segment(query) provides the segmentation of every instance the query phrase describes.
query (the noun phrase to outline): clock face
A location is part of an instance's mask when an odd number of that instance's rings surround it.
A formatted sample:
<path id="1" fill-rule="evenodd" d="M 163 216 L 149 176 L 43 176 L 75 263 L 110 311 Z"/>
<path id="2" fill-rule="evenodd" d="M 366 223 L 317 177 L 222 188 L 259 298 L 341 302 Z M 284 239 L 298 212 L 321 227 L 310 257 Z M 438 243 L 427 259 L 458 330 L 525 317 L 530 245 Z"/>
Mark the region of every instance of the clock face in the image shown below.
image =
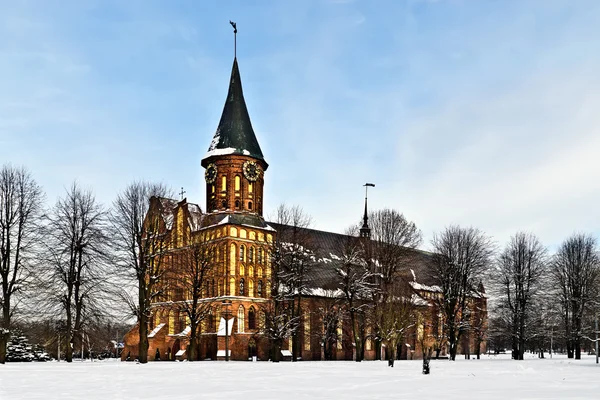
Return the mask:
<path id="1" fill-rule="evenodd" d="M 205 172 L 205 176 L 206 182 L 210 184 L 214 182 L 215 182 L 217 174 L 217 167 L 213 164 L 212 163 L 207 166 L 207 168 Z"/>
<path id="2" fill-rule="evenodd" d="M 247 161 L 244 163 L 243 170 L 244 176 L 250 181 L 255 181 L 259 178 L 261 171 L 259 166 L 253 161 Z"/>

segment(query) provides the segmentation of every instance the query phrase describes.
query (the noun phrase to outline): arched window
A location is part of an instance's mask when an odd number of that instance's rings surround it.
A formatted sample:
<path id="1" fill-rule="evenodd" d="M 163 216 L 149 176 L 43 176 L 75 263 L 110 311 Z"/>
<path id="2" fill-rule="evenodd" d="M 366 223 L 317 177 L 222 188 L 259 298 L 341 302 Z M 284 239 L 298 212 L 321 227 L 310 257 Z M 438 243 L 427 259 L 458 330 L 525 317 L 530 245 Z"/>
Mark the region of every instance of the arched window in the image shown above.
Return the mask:
<path id="1" fill-rule="evenodd" d="M 235 208 L 239 210 L 241 208 L 241 204 L 239 200 L 235 200 Z"/>
<path id="2" fill-rule="evenodd" d="M 222 208 L 226 209 L 228 208 L 227 204 L 227 200 L 222 200 Z"/>
<path id="3" fill-rule="evenodd" d="M 254 295 L 254 289 L 253 282 L 250 278 L 248 281 L 248 296 L 253 297 Z"/>
<path id="4" fill-rule="evenodd" d="M 260 264 L 264 263 L 263 262 L 263 252 L 262 248 L 259 248 L 258 250 L 257 259 L 258 257 L 257 262 Z"/>
<path id="5" fill-rule="evenodd" d="M 238 309 L 238 332 L 240 333 L 244 332 L 245 328 L 245 311 L 243 306 L 241 304 Z"/>
<path id="6" fill-rule="evenodd" d="M 257 297 L 262 297 L 263 283 L 262 279 L 257 282 Z"/>
<path id="7" fill-rule="evenodd" d="M 241 278 L 239 284 L 239 296 L 244 296 L 245 290 L 245 283 L 243 278 Z"/>
<path id="8" fill-rule="evenodd" d="M 248 193 L 252 193 L 253 191 L 253 185 L 250 181 L 248 184 Z"/>
<path id="9" fill-rule="evenodd" d="M 310 314 L 304 310 L 304 350 L 306 351 L 310 351 L 310 342 L 311 338 L 310 323 Z"/>
<path id="10" fill-rule="evenodd" d="M 245 259 L 245 247 L 244 245 L 240 245 L 239 257 L 239 261 L 242 261 L 242 263 Z"/>
<path id="11" fill-rule="evenodd" d="M 215 328 L 214 320 L 214 316 L 212 310 L 209 311 L 208 322 L 208 332 L 213 332 Z"/>
<path id="12" fill-rule="evenodd" d="M 224 176 L 226 175 L 222 176 L 221 185 L 221 189 L 222 191 L 226 191 L 227 186 L 226 181 L 226 176 Z"/>
<path id="13" fill-rule="evenodd" d="M 248 317 L 248 325 L 249 329 L 256 329 L 256 317 L 255 310 L 253 306 L 251 306 L 249 310 Z"/>
<path id="14" fill-rule="evenodd" d="M 250 247 L 248 253 L 248 261 L 249 263 L 253 263 L 254 261 L 254 248 L 252 247 Z"/>
<path id="15" fill-rule="evenodd" d="M 236 192 L 240 191 L 241 183 L 241 179 L 239 175 L 236 175 L 235 178 L 235 190 Z"/>
<path id="16" fill-rule="evenodd" d="M 249 201 L 248 204 L 248 209 L 251 210 L 252 210 L 253 205 L 251 201 Z"/>

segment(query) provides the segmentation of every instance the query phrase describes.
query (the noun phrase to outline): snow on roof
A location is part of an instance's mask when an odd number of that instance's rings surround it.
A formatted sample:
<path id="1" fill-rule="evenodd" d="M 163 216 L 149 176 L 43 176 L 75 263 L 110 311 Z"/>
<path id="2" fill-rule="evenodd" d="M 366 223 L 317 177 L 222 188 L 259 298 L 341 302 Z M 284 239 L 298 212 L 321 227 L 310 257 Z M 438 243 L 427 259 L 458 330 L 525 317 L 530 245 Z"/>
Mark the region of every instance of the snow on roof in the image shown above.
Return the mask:
<path id="1" fill-rule="evenodd" d="M 228 147 L 223 149 L 215 148 L 208 151 L 204 157 L 204 159 L 214 156 L 218 156 L 225 155 L 234 154 L 237 150 L 238 149 L 232 147 Z M 215 139 L 217 139 L 217 136 L 215 136 Z M 212 142 L 211 144 L 211 149 L 212 147 Z"/>
<path id="2" fill-rule="evenodd" d="M 217 357 L 225 357 L 225 350 L 218 350 L 217 355 Z M 231 350 L 228 350 L 228 355 L 231 356 Z"/>
<path id="3" fill-rule="evenodd" d="M 178 351 L 175 355 L 176 357 L 180 357 L 184 355 L 186 351 L 185 349 L 182 349 Z"/>
<path id="4" fill-rule="evenodd" d="M 201 228 L 202 214 L 201 208 L 197 204 L 191 203 L 187 203 L 187 205 L 189 216 L 188 221 L 191 231 L 197 231 Z"/>
<path id="5" fill-rule="evenodd" d="M 225 318 L 221 317 L 217 334 L 217 336 L 226 336 L 225 332 L 225 328 L 226 324 Z M 234 319 L 236 318 L 232 318 L 228 320 L 227 325 L 228 336 L 231 336 L 233 327 Z"/>
<path id="6" fill-rule="evenodd" d="M 436 285 L 428 286 L 429 285 L 420 284 L 416 282 L 413 281 L 409 283 L 411 285 L 413 289 L 434 292 L 440 292 L 442 291 L 440 287 Z"/>
<path id="7" fill-rule="evenodd" d="M 148 334 L 148 338 L 153 338 L 165 325 L 165 323 L 162 323 L 158 325 Z"/>
<path id="8" fill-rule="evenodd" d="M 188 325 L 183 331 L 176 335 L 179 336 L 186 336 L 190 333 L 191 329 L 192 328 Z"/>
<path id="9" fill-rule="evenodd" d="M 292 355 L 292 353 L 288 350 L 281 350 L 281 354 L 284 356 L 288 356 L 291 357 Z"/>
<path id="10" fill-rule="evenodd" d="M 412 294 L 411 299 L 411 303 L 417 306 L 431 306 L 431 304 L 427 301 L 416 294 Z"/>
<path id="11" fill-rule="evenodd" d="M 318 287 L 315 288 L 308 288 L 303 291 L 305 295 L 322 297 L 335 298 L 340 298 L 344 296 L 343 290 L 339 289 L 325 289 Z"/>

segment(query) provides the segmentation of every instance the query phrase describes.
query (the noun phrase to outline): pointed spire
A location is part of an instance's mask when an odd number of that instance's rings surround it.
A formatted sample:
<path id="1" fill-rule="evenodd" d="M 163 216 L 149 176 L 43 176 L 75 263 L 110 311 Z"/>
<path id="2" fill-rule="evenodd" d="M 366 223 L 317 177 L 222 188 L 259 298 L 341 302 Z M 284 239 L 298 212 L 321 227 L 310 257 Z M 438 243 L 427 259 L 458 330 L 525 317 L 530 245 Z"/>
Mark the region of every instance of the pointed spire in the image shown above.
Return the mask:
<path id="1" fill-rule="evenodd" d="M 210 157 L 229 154 L 236 154 L 249 156 L 254 158 L 263 162 L 265 170 L 268 166 L 264 158 L 253 129 L 244 98 L 237 58 L 234 58 L 228 93 L 221 118 L 216 132 L 207 152 L 202 161 L 202 164 L 205 168 Z"/>
<path id="2" fill-rule="evenodd" d="M 366 184 L 362 186 L 365 186 L 365 203 L 363 220 L 363 224 L 361 228 L 360 229 L 360 237 L 366 238 L 370 238 L 371 230 L 368 225 L 368 216 L 367 199 L 367 195 L 368 187 L 375 187 L 375 185 L 371 183 L 366 183 Z"/>

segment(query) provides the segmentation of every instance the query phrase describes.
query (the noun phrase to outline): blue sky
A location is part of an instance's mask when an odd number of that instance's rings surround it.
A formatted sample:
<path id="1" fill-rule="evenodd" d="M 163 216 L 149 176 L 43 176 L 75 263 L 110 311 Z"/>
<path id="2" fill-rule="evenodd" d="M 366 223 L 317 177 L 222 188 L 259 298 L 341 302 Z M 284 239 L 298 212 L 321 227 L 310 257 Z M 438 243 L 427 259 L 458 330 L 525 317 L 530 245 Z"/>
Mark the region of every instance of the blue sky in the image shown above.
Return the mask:
<path id="1" fill-rule="evenodd" d="M 266 175 L 265 214 L 281 203 L 300 204 L 314 219 L 314 228 L 340 232 L 361 216 L 365 181 L 377 184 L 368 197 L 371 208 L 395 207 L 423 229 L 426 249 L 433 233 L 452 223 L 477 226 L 502 244 L 518 230 L 533 231 L 552 249 L 573 231 L 600 234 L 600 73 L 600 1 L 373 0 L 231 1 L 172 1 L 0 0 L 0 161 L 27 166 L 45 190 L 50 205 L 74 179 L 91 188 L 106 205 L 133 179 L 163 181 L 178 191 L 183 185 L 189 200 L 204 206 L 203 171 L 199 165 L 217 126 L 226 95 L 233 54 L 233 35 L 229 20 L 238 22 L 238 57 L 246 101 L 259 142 L 270 167 Z"/>

